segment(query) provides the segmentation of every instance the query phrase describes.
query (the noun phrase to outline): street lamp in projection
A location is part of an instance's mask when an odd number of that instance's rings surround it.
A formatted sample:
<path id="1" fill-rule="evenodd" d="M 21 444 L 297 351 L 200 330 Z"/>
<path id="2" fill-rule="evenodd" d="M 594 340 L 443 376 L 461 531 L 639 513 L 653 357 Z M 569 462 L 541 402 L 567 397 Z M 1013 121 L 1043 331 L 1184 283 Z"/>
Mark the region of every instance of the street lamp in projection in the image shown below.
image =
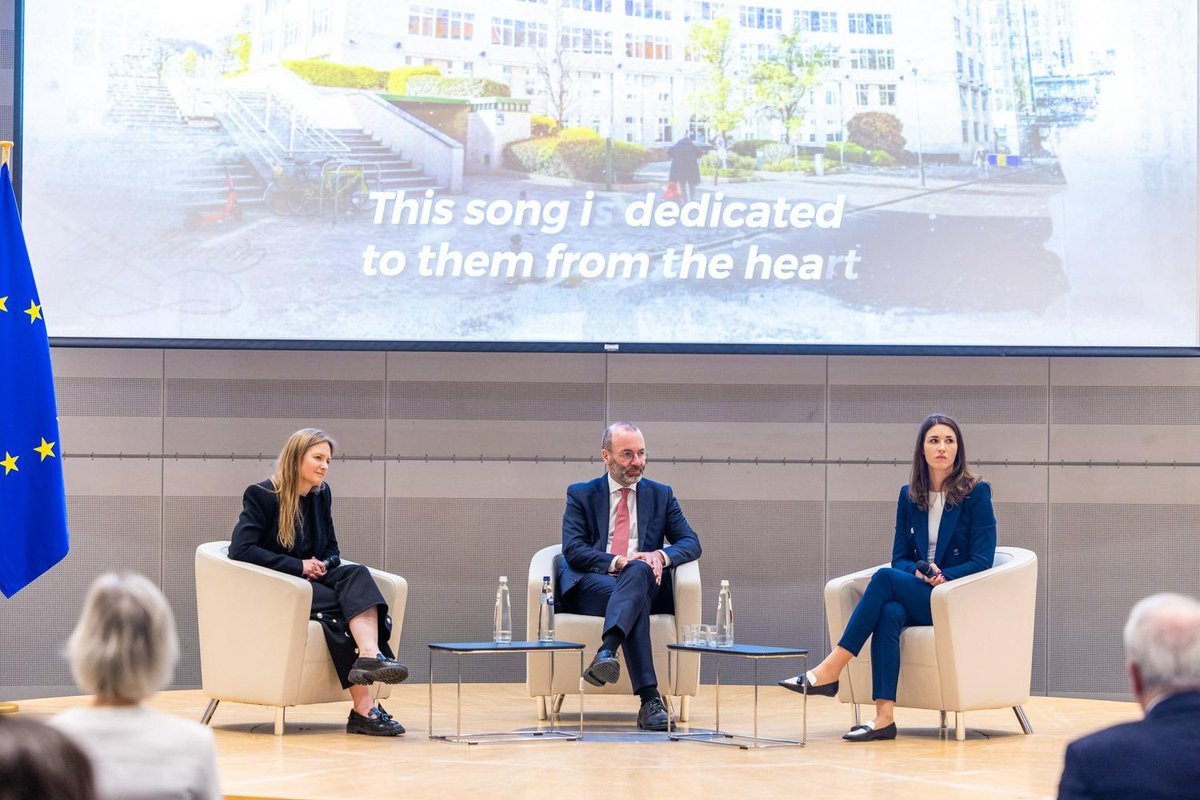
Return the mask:
<path id="1" fill-rule="evenodd" d="M 616 88 L 616 77 L 618 72 L 622 70 L 623 66 L 622 62 L 617 62 L 610 74 L 609 99 L 610 111 L 607 129 L 605 152 L 605 182 L 607 191 L 611 191 L 614 183 L 614 145 L 616 108 L 615 104 Z"/>
<path id="2" fill-rule="evenodd" d="M 847 135 L 845 117 L 844 88 L 845 84 L 852 78 L 848 72 L 844 72 L 839 75 L 838 82 L 839 124 L 839 160 L 843 167 L 845 163 L 844 154 Z"/>
<path id="3" fill-rule="evenodd" d="M 917 154 L 919 182 L 920 187 L 926 187 L 926 179 L 923 155 L 922 129 L 919 92 L 920 80 L 919 66 L 910 61 L 909 66 L 912 76 L 913 95 L 916 120 L 917 146 Z M 902 74 L 901 79 L 905 78 Z"/>

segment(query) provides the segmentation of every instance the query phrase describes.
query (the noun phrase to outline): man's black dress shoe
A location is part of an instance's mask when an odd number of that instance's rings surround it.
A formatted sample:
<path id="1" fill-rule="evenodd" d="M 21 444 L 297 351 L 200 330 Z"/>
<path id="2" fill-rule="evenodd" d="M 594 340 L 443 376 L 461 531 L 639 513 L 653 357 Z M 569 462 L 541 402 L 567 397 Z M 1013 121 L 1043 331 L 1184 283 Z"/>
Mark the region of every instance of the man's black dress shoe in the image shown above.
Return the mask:
<path id="1" fill-rule="evenodd" d="M 346 732 L 374 736 L 399 736 L 405 733 L 405 728 L 380 707 L 376 706 L 370 710 L 366 716 L 361 715 L 352 709 L 349 715 L 346 727 Z"/>
<path id="2" fill-rule="evenodd" d="M 660 697 L 656 696 L 641 705 L 638 713 L 637 722 L 638 729 L 656 731 L 667 731 L 669 722 L 667 711 Z"/>
<path id="3" fill-rule="evenodd" d="M 585 671 L 583 677 L 586 682 L 597 687 L 617 681 L 620 676 L 620 665 L 613 651 L 601 648 L 597 652 L 591 663 Z"/>
<path id="4" fill-rule="evenodd" d="M 842 736 L 842 739 L 853 742 L 883 740 L 892 740 L 896 738 L 897 734 L 897 727 L 894 722 L 884 727 L 877 729 L 872 728 L 865 725 L 861 726 L 857 726 Z"/>
<path id="5" fill-rule="evenodd" d="M 804 693 L 807 686 L 807 695 L 827 696 L 831 697 L 837 694 L 839 687 L 839 680 L 815 686 L 809 683 L 805 674 L 801 674 L 778 682 L 778 685 L 795 692 Z"/>
<path id="6" fill-rule="evenodd" d="M 356 659 L 348 675 L 349 682 L 353 684 L 370 684 L 377 682 L 388 684 L 395 684 L 400 683 L 407 679 L 409 671 L 405 665 L 395 660 L 386 658 L 380 654 L 374 657 L 360 657 Z"/>

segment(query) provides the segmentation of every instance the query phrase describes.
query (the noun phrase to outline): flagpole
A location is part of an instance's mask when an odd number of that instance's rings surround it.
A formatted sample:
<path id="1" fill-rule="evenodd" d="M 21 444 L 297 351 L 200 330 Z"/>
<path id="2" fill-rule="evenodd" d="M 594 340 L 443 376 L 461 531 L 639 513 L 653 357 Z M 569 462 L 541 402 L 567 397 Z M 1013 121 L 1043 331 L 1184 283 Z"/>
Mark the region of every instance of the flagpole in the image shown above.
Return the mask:
<path id="1" fill-rule="evenodd" d="M 11 141 L 0 141 L 0 164 L 9 165 L 12 149 L 15 144 Z M 19 709 L 18 704 L 5 701 L 0 701 L 0 714 L 16 713 Z"/>

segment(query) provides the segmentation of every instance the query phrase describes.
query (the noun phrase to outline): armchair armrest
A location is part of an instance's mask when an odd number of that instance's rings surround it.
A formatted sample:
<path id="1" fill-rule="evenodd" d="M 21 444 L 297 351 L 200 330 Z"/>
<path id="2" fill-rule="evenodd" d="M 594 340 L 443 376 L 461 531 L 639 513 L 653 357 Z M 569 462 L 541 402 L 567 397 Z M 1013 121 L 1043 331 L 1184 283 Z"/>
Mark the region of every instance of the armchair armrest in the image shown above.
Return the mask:
<path id="1" fill-rule="evenodd" d="M 890 564 L 882 564 L 832 579 L 825 585 L 824 594 L 827 622 L 831 645 L 835 645 L 840 639 L 857 604 L 865 591 L 866 586 L 874 572 Z"/>
<path id="2" fill-rule="evenodd" d="M 702 618 L 702 601 L 700 572 L 698 561 L 692 561 L 675 568 L 672 578 L 673 586 L 673 597 L 677 637 L 683 626 L 700 623 Z"/>
<path id="3" fill-rule="evenodd" d="M 538 616 L 543 576 L 550 576 L 553 590 L 557 604 L 559 595 L 554 562 L 555 557 L 561 553 L 561 544 L 555 544 L 543 548 L 536 552 L 531 559 L 527 581 L 527 621 L 526 640 L 535 641 L 538 637 Z"/>
<path id="4" fill-rule="evenodd" d="M 935 644 L 947 710 L 1015 706 L 1026 702 L 1029 696 L 1036 604 L 1037 558 L 1031 551 L 1007 548 L 1014 558 L 997 566 L 935 587 L 931 597 Z"/>
<path id="5" fill-rule="evenodd" d="M 408 593 L 408 583 L 403 577 L 377 569 L 368 567 L 370 572 L 387 604 L 392 625 L 390 638 L 388 643 L 395 654 L 399 654 L 399 646 L 405 613 Z"/>
<path id="6" fill-rule="evenodd" d="M 310 611 L 312 588 L 306 580 L 252 564 L 229 560 L 227 540 L 199 545 L 195 556 L 197 608 L 203 687 L 207 694 L 225 699 L 280 705 L 289 705 L 298 692 Z M 251 658 L 254 662 L 254 669 L 246 668 Z"/>

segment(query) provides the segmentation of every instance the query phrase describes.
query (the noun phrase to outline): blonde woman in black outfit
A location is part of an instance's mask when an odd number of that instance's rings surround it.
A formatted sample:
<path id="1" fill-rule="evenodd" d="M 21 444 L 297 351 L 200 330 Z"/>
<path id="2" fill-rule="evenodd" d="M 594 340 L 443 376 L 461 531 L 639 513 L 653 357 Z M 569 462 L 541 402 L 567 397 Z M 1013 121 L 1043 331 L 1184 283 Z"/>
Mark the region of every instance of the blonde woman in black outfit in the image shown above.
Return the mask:
<path id="1" fill-rule="evenodd" d="M 290 435 L 280 454 L 274 476 L 246 488 L 243 498 L 243 510 L 233 533 L 229 557 L 308 579 L 313 585 L 311 616 L 323 626 L 326 642 L 342 686 L 348 689 L 355 705 L 347 721 L 347 732 L 379 736 L 403 735 L 404 727 L 372 700 L 368 686 L 375 682 L 395 684 L 407 679 L 409 669 L 394 659 L 388 644 L 391 628 L 387 606 L 366 566 L 341 564 L 331 513 L 331 491 L 325 481 L 336 444 L 324 431 L 308 428 Z"/>

